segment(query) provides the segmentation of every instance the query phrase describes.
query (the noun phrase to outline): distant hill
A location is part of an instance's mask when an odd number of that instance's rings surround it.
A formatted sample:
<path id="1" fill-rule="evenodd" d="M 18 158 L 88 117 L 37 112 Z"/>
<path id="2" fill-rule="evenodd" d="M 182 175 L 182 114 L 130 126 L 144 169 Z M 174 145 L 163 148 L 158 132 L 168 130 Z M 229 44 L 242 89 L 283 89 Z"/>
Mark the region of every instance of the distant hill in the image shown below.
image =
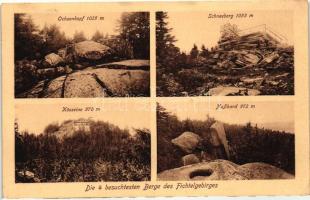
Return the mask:
<path id="1" fill-rule="evenodd" d="M 64 137 L 69 137 L 73 135 L 74 133 L 75 132 L 79 130 L 83 130 L 87 132 L 91 131 L 90 130 L 90 120 L 81 118 L 77 120 L 69 120 L 64 122 L 60 125 L 59 130 L 53 133 L 52 134 L 56 136 L 58 139 L 62 139 Z"/>

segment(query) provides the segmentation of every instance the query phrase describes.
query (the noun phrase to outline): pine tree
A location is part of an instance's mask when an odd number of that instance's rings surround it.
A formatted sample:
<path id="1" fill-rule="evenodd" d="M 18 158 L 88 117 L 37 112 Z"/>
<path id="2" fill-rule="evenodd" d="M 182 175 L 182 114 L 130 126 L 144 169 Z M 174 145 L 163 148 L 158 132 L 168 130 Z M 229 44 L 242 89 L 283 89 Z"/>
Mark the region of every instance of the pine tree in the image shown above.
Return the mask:
<path id="1" fill-rule="evenodd" d="M 150 40 L 149 13 L 147 12 L 135 12 L 133 13 L 123 13 L 120 20 L 119 25 L 118 31 L 120 32 L 119 37 L 123 40 L 130 43 L 133 49 L 134 58 L 147 59 L 149 59 L 150 51 Z"/>
<path id="2" fill-rule="evenodd" d="M 175 37 L 171 35 L 172 28 L 168 28 L 168 21 L 167 23 L 168 16 L 167 12 L 156 12 L 156 53 L 159 62 L 163 60 L 165 60 L 166 56 L 169 55 L 169 51 L 170 51 L 175 48 L 174 44 L 176 41 Z"/>
<path id="3" fill-rule="evenodd" d="M 201 56 L 206 58 L 208 56 L 209 52 L 207 48 L 206 49 L 205 45 L 202 45 L 200 55 Z"/>
<path id="4" fill-rule="evenodd" d="M 79 31 L 81 32 L 75 32 L 74 36 L 73 37 L 73 42 L 76 43 L 81 42 L 87 40 L 85 36 L 83 31 Z"/>
<path id="5" fill-rule="evenodd" d="M 195 43 L 192 49 L 191 48 L 190 55 L 191 59 L 196 59 L 198 57 L 199 53 L 199 52 L 198 48 L 196 44 Z"/>
<path id="6" fill-rule="evenodd" d="M 221 39 L 225 40 L 230 39 L 231 39 L 235 38 L 239 36 L 240 31 L 237 25 L 228 23 L 227 23 L 221 26 L 221 28 L 220 33 L 221 31 Z"/>
<path id="7" fill-rule="evenodd" d="M 103 34 L 104 33 L 102 33 L 97 30 L 92 37 L 91 40 L 98 42 L 99 42 L 105 38 Z"/>
<path id="8" fill-rule="evenodd" d="M 40 35 L 42 35 L 44 42 L 43 41 L 41 52 L 45 55 L 52 52 L 57 52 L 60 48 L 64 48 L 69 41 L 67 39 L 64 32 L 61 32 L 59 27 L 56 25 L 55 24 L 48 26 L 46 24 L 40 32 Z"/>
<path id="9" fill-rule="evenodd" d="M 28 59 L 32 59 L 40 57 L 39 53 L 41 49 L 42 39 L 43 38 L 39 35 L 39 31 L 38 27 L 34 24 L 32 19 L 30 15 L 24 14 L 15 14 L 14 17 L 14 39 L 15 47 L 14 45 L 15 51 L 15 60 L 24 59 L 24 58 Z"/>

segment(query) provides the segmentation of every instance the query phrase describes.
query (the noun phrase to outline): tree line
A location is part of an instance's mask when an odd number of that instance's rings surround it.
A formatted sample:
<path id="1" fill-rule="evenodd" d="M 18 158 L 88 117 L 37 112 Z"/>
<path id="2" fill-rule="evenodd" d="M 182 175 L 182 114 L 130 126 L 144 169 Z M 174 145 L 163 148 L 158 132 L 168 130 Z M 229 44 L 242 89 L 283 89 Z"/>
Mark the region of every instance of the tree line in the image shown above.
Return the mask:
<path id="1" fill-rule="evenodd" d="M 86 38 L 86 37 L 83 31 L 76 31 L 72 38 L 68 37 L 56 24 L 46 25 L 40 29 L 34 22 L 31 15 L 23 13 L 15 14 L 14 19 L 14 27 L 15 33 L 14 37 L 15 47 L 15 60 L 28 59 L 28 60 L 41 59 L 46 55 L 52 52 L 57 52 L 60 48 L 64 48 L 67 44 L 80 42 L 89 39 L 99 42 L 112 48 L 123 58 L 130 58 L 149 59 L 149 50 L 150 46 L 149 37 L 150 34 L 149 29 L 149 12 L 129 12 L 127 13 L 123 13 L 116 27 L 118 34 L 116 35 L 111 35 L 103 34 L 103 30 L 98 29 L 91 38 Z"/>
<path id="2" fill-rule="evenodd" d="M 100 121 L 90 121 L 90 131 L 88 132 L 82 129 L 75 131 L 73 135 L 68 137 L 58 138 L 54 133 L 62 126 L 57 124 L 51 124 L 46 127 L 43 133 L 36 135 L 26 131 L 20 132 L 18 128 L 18 122 L 15 123 L 15 161 L 16 167 L 15 172 L 16 178 L 16 182 L 33 182 L 33 180 L 25 179 L 25 177 L 19 176 L 18 173 L 28 171 L 33 172 L 37 181 L 43 182 L 66 182 L 107 181 L 141 181 L 150 179 L 150 133 L 148 129 L 135 129 L 136 134 L 132 136 L 127 129 L 119 129 L 119 127 L 109 123 Z"/>
<path id="3" fill-rule="evenodd" d="M 281 131 L 277 131 L 261 128 L 248 122 L 246 125 L 237 125 L 224 123 L 224 126 L 228 142 L 231 156 L 231 161 L 238 164 L 242 164 L 254 162 L 264 162 L 273 165 L 293 174 L 295 173 L 295 139 L 294 134 Z M 181 158 L 185 155 L 182 151 L 171 143 L 171 140 L 179 136 L 184 132 L 189 131 L 199 135 L 203 139 L 202 146 L 204 151 L 211 154 L 212 150 L 212 146 L 210 140 L 211 136 L 210 128 L 216 119 L 207 115 L 205 120 L 193 120 L 189 119 L 183 120 L 179 120 L 176 115 L 169 112 L 162 106 L 158 103 L 157 108 L 157 161 L 158 165 L 157 168 L 158 172 L 182 166 Z"/>
<path id="4" fill-rule="evenodd" d="M 159 68 L 164 69 L 170 72 L 173 72 L 179 68 L 190 67 L 196 62 L 195 59 L 200 58 L 209 58 L 211 54 L 219 48 L 216 46 L 207 48 L 203 43 L 200 48 L 194 43 L 189 53 L 183 52 L 175 45 L 176 40 L 177 41 L 176 37 L 172 33 L 173 29 L 169 27 L 168 21 L 169 17 L 167 12 L 156 12 L 156 49 L 157 63 Z M 227 23 L 222 25 L 220 31 L 220 36 L 219 40 L 224 40 L 233 39 L 239 36 L 241 30 L 234 24 Z"/>

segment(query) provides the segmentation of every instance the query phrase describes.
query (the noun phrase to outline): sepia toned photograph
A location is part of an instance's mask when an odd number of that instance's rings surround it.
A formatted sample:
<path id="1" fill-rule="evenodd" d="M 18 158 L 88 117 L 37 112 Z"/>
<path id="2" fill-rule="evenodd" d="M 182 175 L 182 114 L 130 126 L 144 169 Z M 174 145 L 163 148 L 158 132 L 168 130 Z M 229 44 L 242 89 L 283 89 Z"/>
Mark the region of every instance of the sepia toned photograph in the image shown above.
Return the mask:
<path id="1" fill-rule="evenodd" d="M 149 12 L 102 12 L 85 14 L 81 13 L 14 13 L 14 31 L 15 87 L 15 98 L 67 98 L 122 97 L 150 97 L 150 45 Z"/>
<path id="2" fill-rule="evenodd" d="M 162 101 L 157 104 L 157 181 L 188 181 L 211 180 L 257 180 L 294 179 L 295 175 L 295 142 L 294 119 L 294 106 L 292 102 L 257 102 L 252 104 L 232 102 L 218 103 L 185 101 L 176 103 Z"/>
<path id="3" fill-rule="evenodd" d="M 293 16 L 292 12 L 286 11 L 246 11 L 242 12 L 232 11 L 208 12 L 156 12 L 156 19 L 157 87 L 157 96 L 245 96 L 268 95 L 294 95 L 294 55 Z"/>
<path id="4" fill-rule="evenodd" d="M 209 1 L 186 2 L 95 2 L 3 4 L 1 8 L 2 28 L 2 117 L 3 197 L 15 199 L 24 198 L 104 198 L 241 196 L 289 196 L 309 194 L 310 167 L 309 152 L 309 85 L 308 6 L 305 1 L 290 0 L 220 1 Z"/>
<path id="5" fill-rule="evenodd" d="M 119 103 L 112 103 L 110 104 L 104 104 L 100 107 L 89 107 L 83 104 L 74 105 L 74 107 L 65 107 L 54 105 L 32 105 L 24 104 L 16 106 L 15 133 L 15 183 L 73 182 L 103 182 L 150 181 L 151 165 L 150 163 L 151 143 L 149 110 L 140 107 L 147 108 L 147 104 L 143 106 L 137 103 L 125 107 Z M 44 117 L 48 113 L 48 117 Z"/>

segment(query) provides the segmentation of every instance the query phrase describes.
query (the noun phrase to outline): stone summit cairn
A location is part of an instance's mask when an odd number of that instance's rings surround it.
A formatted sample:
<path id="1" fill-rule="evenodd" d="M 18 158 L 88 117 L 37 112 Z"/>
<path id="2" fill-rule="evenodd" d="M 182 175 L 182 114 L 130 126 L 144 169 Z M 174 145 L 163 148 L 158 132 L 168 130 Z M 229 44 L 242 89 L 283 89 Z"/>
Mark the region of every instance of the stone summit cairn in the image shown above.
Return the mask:
<path id="1" fill-rule="evenodd" d="M 211 84 L 207 91 L 203 93 L 203 95 L 212 96 L 247 96 L 266 95 L 263 93 L 277 93 L 279 89 L 284 90 L 280 92 L 286 94 L 292 92 L 292 86 L 294 83 L 294 48 L 288 44 L 287 39 L 280 34 L 273 31 L 264 24 L 241 31 L 240 30 L 240 35 L 233 38 L 223 38 L 218 41 L 218 45 L 216 51 L 213 56 L 205 62 L 209 66 L 219 74 L 214 80 L 210 80 Z M 289 72 L 288 76 L 279 78 L 275 75 L 280 75 L 287 72 Z M 235 75 L 235 77 L 231 77 L 231 73 Z"/>

